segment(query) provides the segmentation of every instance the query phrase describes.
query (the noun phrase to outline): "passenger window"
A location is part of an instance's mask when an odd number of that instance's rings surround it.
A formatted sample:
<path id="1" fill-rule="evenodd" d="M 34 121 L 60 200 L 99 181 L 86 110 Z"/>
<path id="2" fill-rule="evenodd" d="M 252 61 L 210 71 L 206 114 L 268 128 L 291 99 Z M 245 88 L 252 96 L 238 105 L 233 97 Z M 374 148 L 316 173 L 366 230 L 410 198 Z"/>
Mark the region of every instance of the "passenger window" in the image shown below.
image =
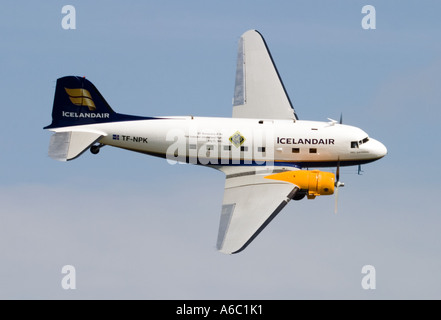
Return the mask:
<path id="1" fill-rule="evenodd" d="M 300 149 L 298 148 L 292 148 L 292 153 L 299 153 L 300 151 Z"/>
<path id="2" fill-rule="evenodd" d="M 317 149 L 315 148 L 310 148 L 309 151 L 309 153 L 317 153 Z"/>
<path id="3" fill-rule="evenodd" d="M 248 151 L 248 147 L 246 146 L 241 146 L 241 151 Z"/>
<path id="4" fill-rule="evenodd" d="M 263 152 L 261 153 L 265 152 L 266 148 L 264 147 L 258 147 L 258 152 Z"/>

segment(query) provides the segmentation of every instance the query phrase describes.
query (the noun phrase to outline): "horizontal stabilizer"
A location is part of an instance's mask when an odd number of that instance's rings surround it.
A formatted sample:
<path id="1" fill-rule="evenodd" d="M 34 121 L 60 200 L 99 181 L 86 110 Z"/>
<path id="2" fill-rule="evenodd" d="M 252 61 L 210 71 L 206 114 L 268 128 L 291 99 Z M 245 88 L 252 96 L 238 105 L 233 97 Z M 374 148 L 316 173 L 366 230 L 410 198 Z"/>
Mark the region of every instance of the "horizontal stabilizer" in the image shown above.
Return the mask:
<path id="1" fill-rule="evenodd" d="M 74 159 L 79 156 L 93 144 L 99 140 L 103 135 L 99 133 L 85 132 L 80 132 L 70 131 L 68 132 L 58 132 L 52 135 L 50 140 L 49 151 L 49 156 L 56 160 L 62 161 L 66 161 Z"/>

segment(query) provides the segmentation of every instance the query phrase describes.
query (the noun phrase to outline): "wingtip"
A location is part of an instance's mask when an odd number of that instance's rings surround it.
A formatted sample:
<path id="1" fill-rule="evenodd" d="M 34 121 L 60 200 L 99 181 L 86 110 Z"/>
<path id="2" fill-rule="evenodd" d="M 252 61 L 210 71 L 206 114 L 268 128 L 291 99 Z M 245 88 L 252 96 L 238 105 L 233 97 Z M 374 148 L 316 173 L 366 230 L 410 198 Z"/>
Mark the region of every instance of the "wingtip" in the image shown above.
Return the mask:
<path id="1" fill-rule="evenodd" d="M 230 255 L 233 253 L 230 251 L 225 250 L 222 248 L 217 247 L 218 252 L 219 252 L 226 255 Z"/>
<path id="2" fill-rule="evenodd" d="M 262 34 L 256 29 L 250 29 L 246 31 L 242 34 L 242 38 L 243 37 L 248 34 L 252 34 L 256 33 L 262 37 Z"/>
<path id="3" fill-rule="evenodd" d="M 225 249 L 227 248 L 221 247 L 222 248 L 217 247 L 218 251 L 221 253 L 228 255 L 233 255 L 241 252 L 247 247 L 249 243 L 246 243 L 246 244 L 239 248 L 240 249 L 234 248 L 229 248 L 229 250 Z"/>
<path id="4" fill-rule="evenodd" d="M 235 255 L 235 254 L 240 252 L 241 251 L 243 250 L 240 250 L 234 252 L 221 250 L 220 250 L 217 251 L 221 253 L 223 253 L 221 254 L 232 256 L 230 255 Z"/>

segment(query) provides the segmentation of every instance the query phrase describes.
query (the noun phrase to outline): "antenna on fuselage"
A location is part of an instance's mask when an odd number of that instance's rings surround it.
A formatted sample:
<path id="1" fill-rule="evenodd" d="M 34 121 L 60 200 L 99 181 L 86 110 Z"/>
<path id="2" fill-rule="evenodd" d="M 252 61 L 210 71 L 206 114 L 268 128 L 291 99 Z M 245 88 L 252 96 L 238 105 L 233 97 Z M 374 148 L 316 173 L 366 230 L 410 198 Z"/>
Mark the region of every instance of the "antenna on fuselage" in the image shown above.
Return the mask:
<path id="1" fill-rule="evenodd" d="M 343 122 L 343 116 L 341 112 L 339 121 L 329 118 L 327 118 L 329 121 L 329 126 L 333 126 L 338 123 L 338 124 L 342 124 Z"/>

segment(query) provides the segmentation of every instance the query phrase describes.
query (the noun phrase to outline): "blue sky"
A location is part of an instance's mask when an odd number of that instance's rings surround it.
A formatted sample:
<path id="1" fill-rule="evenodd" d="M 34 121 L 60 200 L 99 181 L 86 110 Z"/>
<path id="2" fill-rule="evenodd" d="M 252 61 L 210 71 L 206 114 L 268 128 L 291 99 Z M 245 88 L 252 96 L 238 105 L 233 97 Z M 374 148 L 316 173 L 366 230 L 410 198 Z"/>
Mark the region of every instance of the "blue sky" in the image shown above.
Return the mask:
<path id="1" fill-rule="evenodd" d="M 441 255 L 438 158 L 441 81 L 440 4 L 436 1 L 318 1 L 77 1 L 4 1 L 0 15 L 1 124 L 0 211 L 0 298 L 5 299 L 421 299 L 439 299 L 441 295 Z M 150 116 L 166 115 L 231 116 L 237 45 L 241 33 L 256 28 L 264 35 L 299 118 L 310 120 L 337 119 L 343 113 L 344 122 L 361 128 L 386 145 L 389 153 L 384 159 L 363 167 L 364 175 L 356 175 L 356 168 L 344 168 L 341 175 L 346 187 L 340 190 L 338 215 L 333 214 L 334 197 L 324 197 L 311 201 L 290 202 L 284 210 L 243 253 L 231 256 L 221 255 L 215 248 L 224 181 L 222 173 L 210 169 L 188 165 L 169 165 L 165 160 L 105 147 L 98 156 L 86 153 L 74 161 L 63 163 L 51 160 L 47 155 L 50 133 L 41 129 L 51 122 L 51 112 L 56 79 L 66 75 L 85 76 L 94 83 L 113 108 L 120 113 Z M 376 7 L 376 30 L 363 30 L 361 9 L 366 3 Z M 76 30 L 63 30 L 61 8 L 66 4 L 74 5 L 76 10 Z M 76 267 L 76 290 L 63 290 L 61 268 L 69 264 Z M 376 270 L 376 290 L 362 290 L 363 265 L 373 265 Z"/>

